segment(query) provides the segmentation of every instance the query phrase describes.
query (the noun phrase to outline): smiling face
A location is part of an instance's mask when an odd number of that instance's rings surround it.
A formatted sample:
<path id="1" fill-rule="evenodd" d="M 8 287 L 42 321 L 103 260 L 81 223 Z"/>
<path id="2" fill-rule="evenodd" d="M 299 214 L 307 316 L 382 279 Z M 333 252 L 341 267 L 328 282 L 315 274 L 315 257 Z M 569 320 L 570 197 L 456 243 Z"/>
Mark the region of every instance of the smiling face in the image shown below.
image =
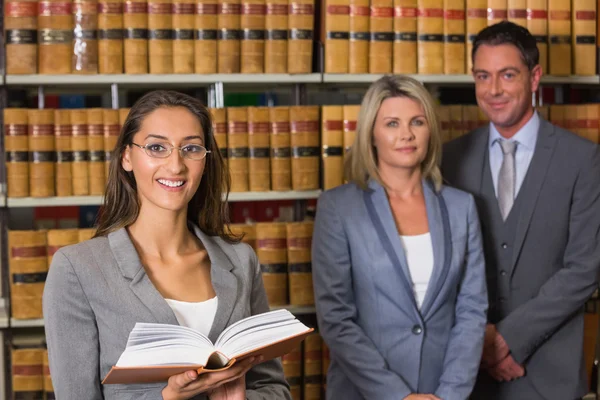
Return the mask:
<path id="1" fill-rule="evenodd" d="M 172 153 L 166 158 L 154 158 L 148 155 L 144 149 L 132 145 L 125 148 L 122 160 L 122 167 L 127 171 L 133 172 L 142 209 L 158 209 L 174 211 L 186 211 L 188 204 L 198 189 L 203 175 L 206 159 L 198 160 L 182 158 L 178 149 L 173 149 Z M 197 117 L 184 107 L 161 107 L 148 114 L 141 123 L 139 131 L 133 136 L 133 143 L 143 146 L 151 143 L 150 150 L 159 150 L 173 146 L 181 147 L 191 144 L 204 146 L 204 133 Z"/>
<path id="2" fill-rule="evenodd" d="M 537 91 L 542 72 L 539 64 L 530 71 L 523 60 L 517 47 L 511 44 L 489 45 L 483 44 L 477 50 L 474 57 L 473 70 L 477 101 L 480 107 L 502 135 L 506 137 L 511 137 L 529 120 L 533 113 L 532 98 L 532 93 Z"/>
<path id="3" fill-rule="evenodd" d="M 420 167 L 427 154 L 430 137 L 430 128 L 423 107 L 419 102 L 407 97 L 392 97 L 386 99 L 382 102 L 376 117 L 373 130 L 373 142 L 377 150 L 378 168 L 386 168 L 415 170 Z"/>

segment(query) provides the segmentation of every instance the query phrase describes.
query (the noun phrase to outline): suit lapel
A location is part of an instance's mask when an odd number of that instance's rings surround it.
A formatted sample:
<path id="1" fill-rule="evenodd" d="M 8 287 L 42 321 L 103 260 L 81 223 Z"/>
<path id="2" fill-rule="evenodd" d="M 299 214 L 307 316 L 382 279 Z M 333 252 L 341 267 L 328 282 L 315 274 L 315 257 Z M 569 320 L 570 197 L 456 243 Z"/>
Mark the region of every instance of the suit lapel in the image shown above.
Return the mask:
<path id="1" fill-rule="evenodd" d="M 540 126 L 535 151 L 522 186 L 521 187 L 518 196 L 521 197 L 521 210 L 519 215 L 515 237 L 514 248 L 511 266 L 511 273 L 513 271 L 531 220 L 539 194 L 545 179 L 549 164 L 551 160 L 556 140 L 553 125 L 543 119 L 540 119 Z"/>
<path id="2" fill-rule="evenodd" d="M 148 309 L 154 317 L 157 323 L 179 324 L 172 310 L 150 280 L 143 267 L 136 249 L 132 242 L 126 229 L 124 228 L 109 234 L 108 238 L 110 246 L 123 276 L 131 280 L 130 287 L 133 292 Z"/>

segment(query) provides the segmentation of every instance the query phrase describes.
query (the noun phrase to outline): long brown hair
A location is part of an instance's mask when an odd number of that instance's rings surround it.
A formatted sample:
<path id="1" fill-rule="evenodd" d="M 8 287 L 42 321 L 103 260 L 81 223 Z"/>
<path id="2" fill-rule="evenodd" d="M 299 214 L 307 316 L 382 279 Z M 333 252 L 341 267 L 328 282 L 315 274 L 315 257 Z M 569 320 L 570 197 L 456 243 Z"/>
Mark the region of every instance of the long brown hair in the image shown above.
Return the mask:
<path id="1" fill-rule="evenodd" d="M 201 125 L 204 135 L 205 147 L 211 152 L 207 154 L 204 172 L 198 189 L 188 204 L 187 217 L 189 221 L 195 224 L 205 233 L 212 236 L 218 236 L 231 243 L 239 242 L 240 238 L 231 233 L 229 226 L 229 212 L 226 200 L 230 189 L 230 176 L 216 142 L 214 135 L 210 111 L 197 99 L 177 91 L 157 90 L 146 94 L 133 105 L 122 128 L 116 145 L 111 155 L 107 184 L 102 212 L 99 216 L 95 237 L 102 236 L 133 224 L 139 215 L 140 205 L 136 182 L 133 173 L 125 171 L 122 166 L 122 157 L 126 147 L 132 145 L 133 137 L 140 129 L 144 118 L 157 109 L 165 107 L 184 107 L 196 116 Z"/>

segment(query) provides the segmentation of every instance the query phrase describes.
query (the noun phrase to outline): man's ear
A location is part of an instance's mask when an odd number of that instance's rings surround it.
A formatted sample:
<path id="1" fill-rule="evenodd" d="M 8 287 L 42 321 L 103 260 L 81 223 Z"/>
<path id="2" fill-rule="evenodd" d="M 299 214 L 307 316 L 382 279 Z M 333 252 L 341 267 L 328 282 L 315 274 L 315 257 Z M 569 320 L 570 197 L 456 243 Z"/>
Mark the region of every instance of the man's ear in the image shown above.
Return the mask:
<path id="1" fill-rule="evenodd" d="M 131 153 L 131 146 L 126 146 L 124 151 L 122 155 L 122 166 L 125 171 L 130 172 L 133 170 L 132 164 L 130 159 Z"/>
<path id="2" fill-rule="evenodd" d="M 541 65 L 537 64 L 531 71 L 531 87 L 533 92 L 535 92 L 538 90 L 541 78 L 543 74 L 543 71 Z"/>

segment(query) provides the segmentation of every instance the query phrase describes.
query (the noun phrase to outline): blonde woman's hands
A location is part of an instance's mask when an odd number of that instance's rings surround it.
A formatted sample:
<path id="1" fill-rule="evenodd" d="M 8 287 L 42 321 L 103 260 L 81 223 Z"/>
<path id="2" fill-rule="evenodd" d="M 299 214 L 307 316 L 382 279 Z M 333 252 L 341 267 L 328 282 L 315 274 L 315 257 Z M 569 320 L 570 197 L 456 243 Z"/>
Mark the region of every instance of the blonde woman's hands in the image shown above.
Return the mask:
<path id="1" fill-rule="evenodd" d="M 212 400 L 236 400 L 238 397 L 222 397 L 229 394 L 236 395 L 241 391 L 240 377 L 243 381 L 243 391 L 244 397 L 240 397 L 245 400 L 245 375 L 253 366 L 261 361 L 260 359 L 250 358 L 236 363 L 230 368 L 226 370 L 217 372 L 206 373 L 198 375 L 196 371 L 192 370 L 170 377 L 167 386 L 163 389 L 162 394 L 163 400 L 187 400 L 201 393 L 207 393 Z M 228 385 L 221 390 L 222 385 Z"/>

